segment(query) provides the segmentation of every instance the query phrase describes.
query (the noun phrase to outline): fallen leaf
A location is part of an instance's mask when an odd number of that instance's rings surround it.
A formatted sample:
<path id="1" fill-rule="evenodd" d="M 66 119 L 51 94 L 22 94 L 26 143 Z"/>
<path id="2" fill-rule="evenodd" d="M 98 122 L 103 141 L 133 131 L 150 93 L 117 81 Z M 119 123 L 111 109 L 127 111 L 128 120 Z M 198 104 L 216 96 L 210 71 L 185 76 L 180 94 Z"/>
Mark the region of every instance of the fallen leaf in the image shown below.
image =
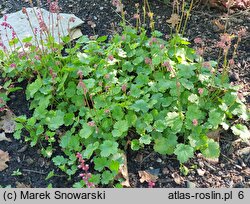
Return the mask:
<path id="1" fill-rule="evenodd" d="M 3 129 L 5 133 L 13 133 L 15 130 L 15 123 L 14 118 L 15 116 L 11 111 L 7 110 L 5 115 L 1 117 L 0 125 L 0 129 Z"/>
<path id="2" fill-rule="evenodd" d="M 219 158 L 207 158 L 203 157 L 204 159 L 205 160 L 211 164 L 215 164 L 214 165 L 219 163 Z"/>
<path id="3" fill-rule="evenodd" d="M 179 174 L 175 172 L 176 173 L 171 174 L 171 175 L 174 179 L 175 183 L 179 184 L 179 185 L 183 183 L 184 180 L 183 179 Z"/>
<path id="4" fill-rule="evenodd" d="M 158 178 L 158 176 L 153 175 L 149 173 L 146 171 L 138 171 L 138 173 L 141 178 L 140 179 L 141 184 L 142 183 L 146 181 L 147 182 L 156 182 L 156 181 Z"/>
<path id="5" fill-rule="evenodd" d="M 10 158 L 9 157 L 9 153 L 7 152 L 3 152 L 5 151 L 0 150 L 0 171 L 2 171 L 8 167 L 8 165 L 6 164 L 7 160 L 8 162 Z"/>
<path id="6" fill-rule="evenodd" d="M 222 130 L 221 128 L 216 129 L 218 130 L 211 131 L 206 134 L 207 136 L 208 137 L 215 140 L 215 141 L 219 141 L 220 135 L 220 134 Z"/>
<path id="7" fill-rule="evenodd" d="M 199 176 L 204 176 L 204 175 L 206 171 L 207 170 L 197 169 L 197 172 Z"/>
<path id="8" fill-rule="evenodd" d="M 237 154 L 241 156 L 243 155 L 247 155 L 250 154 L 250 147 L 246 147 L 237 151 Z"/>
<path id="9" fill-rule="evenodd" d="M 15 184 L 16 184 L 16 188 L 31 188 L 30 185 L 27 185 L 23 183 L 21 183 L 17 181 Z"/>
<path id="10" fill-rule="evenodd" d="M 128 171 L 127 162 L 127 158 L 125 154 L 122 154 L 123 159 L 124 163 L 120 165 L 119 170 L 119 172 L 117 176 L 116 175 L 116 179 L 117 179 L 121 178 L 125 180 L 122 183 L 121 181 L 121 185 L 124 187 L 131 187 L 129 181 Z"/>
<path id="11" fill-rule="evenodd" d="M 180 20 L 180 16 L 179 15 L 174 13 L 174 14 L 171 15 L 170 20 L 169 18 L 166 22 L 170 24 L 171 24 L 172 27 L 174 27 L 178 25 Z"/>
<path id="12" fill-rule="evenodd" d="M 219 30 L 222 31 L 226 28 L 225 27 L 218 19 L 216 19 L 212 21 L 213 24 L 218 27 Z"/>
<path id="13" fill-rule="evenodd" d="M 5 132 L 1 132 L 3 133 L 0 133 L 0 143 L 2 141 L 6 141 L 11 142 L 11 139 L 7 138 L 5 134 Z"/>
<path id="14" fill-rule="evenodd" d="M 247 169 L 242 170 L 242 174 L 243 173 L 247 175 L 250 176 L 250 168 L 245 168 Z"/>

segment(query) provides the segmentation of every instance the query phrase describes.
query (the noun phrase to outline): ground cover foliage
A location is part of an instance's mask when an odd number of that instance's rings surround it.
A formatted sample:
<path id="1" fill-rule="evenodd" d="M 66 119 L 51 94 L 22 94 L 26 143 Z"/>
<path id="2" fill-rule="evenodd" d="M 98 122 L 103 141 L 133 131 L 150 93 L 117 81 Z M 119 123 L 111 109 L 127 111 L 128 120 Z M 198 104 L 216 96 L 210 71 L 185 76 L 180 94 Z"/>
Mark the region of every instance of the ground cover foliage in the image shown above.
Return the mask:
<path id="1" fill-rule="evenodd" d="M 220 153 L 219 142 L 210 136 L 210 132 L 219 129 L 230 130 L 246 142 L 249 138 L 249 132 L 246 126 L 240 123 L 232 124 L 237 118 L 243 121 L 249 120 L 249 114 L 238 91 L 240 87 L 230 85 L 228 77 L 228 67 L 232 61 L 224 60 L 223 71 L 218 73 L 218 65 L 216 61 L 205 61 L 197 50 L 190 47 L 188 40 L 178 33 L 165 36 L 159 31 L 154 30 L 151 21 L 151 34 L 141 27 L 126 26 L 123 18 L 122 32 L 116 34 L 110 39 L 106 36 L 82 36 L 72 44 L 69 37 L 63 38 L 64 46 L 55 43 L 52 34 L 45 26 L 41 24 L 41 30 L 47 37 L 40 46 L 29 37 L 21 41 L 23 46 L 17 51 L 9 51 L 4 49 L 0 51 L 2 67 L 2 76 L 9 79 L 5 84 L 6 90 L 11 83 L 27 81 L 26 97 L 30 102 L 30 109 L 33 113 L 31 117 L 21 116 L 16 118 L 16 129 L 14 135 L 15 139 L 20 139 L 25 129 L 24 140 L 32 146 L 39 145 L 44 156 L 52 159 L 55 164 L 68 175 L 69 179 L 79 173 L 80 167 L 82 180 L 74 184 L 74 187 L 114 186 L 120 187 L 124 179 L 117 176 L 124 161 L 124 156 L 128 148 L 137 151 L 148 146 L 152 145 L 154 150 L 160 154 L 175 155 L 182 165 L 194 156 L 194 152 L 199 151 L 207 158 L 218 158 Z M 220 48 L 225 48 L 223 53 L 226 57 L 230 42 L 231 36 L 225 35 L 221 37 Z M 13 29 L 13 38 L 9 42 L 12 47 L 18 50 L 15 45 L 19 40 Z M 169 22 L 177 32 L 181 27 L 176 26 L 176 19 L 173 15 Z M 117 8 L 122 9 L 121 1 L 116 1 Z M 202 45 L 201 39 L 196 38 L 196 45 Z M 55 154 L 59 147 L 62 152 L 61 156 Z M 7 20 L 3 26 L 12 29 Z M 5 110 L 4 101 L 1 109 Z M 49 177 L 53 176 L 52 172 Z"/>

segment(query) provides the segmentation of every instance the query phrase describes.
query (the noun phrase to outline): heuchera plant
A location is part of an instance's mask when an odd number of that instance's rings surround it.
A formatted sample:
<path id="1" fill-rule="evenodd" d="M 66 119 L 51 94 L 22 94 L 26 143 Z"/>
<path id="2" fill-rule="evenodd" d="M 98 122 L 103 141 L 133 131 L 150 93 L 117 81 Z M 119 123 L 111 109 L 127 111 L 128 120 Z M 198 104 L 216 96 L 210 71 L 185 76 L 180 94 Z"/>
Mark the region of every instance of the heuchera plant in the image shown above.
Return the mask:
<path id="1" fill-rule="evenodd" d="M 219 73 L 214 73 L 215 61 L 205 62 L 192 48 L 188 47 L 190 43 L 184 38 L 174 34 L 169 41 L 164 40 L 162 32 L 154 31 L 149 38 L 143 28 L 139 35 L 133 27 L 124 27 L 123 33 L 115 35 L 108 41 L 106 36 L 96 37 L 83 36 L 77 40 L 74 46 L 69 46 L 63 51 L 67 54 L 61 55 L 63 47 L 57 45 L 53 40 L 44 45 L 43 52 L 31 43 L 31 38 L 24 39 L 22 43 L 29 43 L 25 53 L 12 52 L 0 51 L 3 77 L 10 78 L 14 81 L 28 81 L 26 96 L 30 103 L 31 117 L 21 116 L 16 119 L 17 123 L 14 138 L 20 139 L 23 128 L 30 133 L 23 138 L 33 146 L 38 144 L 42 145 L 42 154 L 47 157 L 53 156 L 53 162 L 70 177 L 78 173 L 77 157 L 81 164 L 83 181 L 79 182 L 76 186 L 89 186 L 108 185 L 112 184 L 120 166 L 123 162 L 123 155 L 127 148 L 137 151 L 150 144 L 157 153 L 170 155 L 175 154 L 180 163 L 184 163 L 194 156 L 194 151 L 199 151 L 207 158 L 218 158 L 220 151 L 219 144 L 207 135 L 210 131 L 222 128 L 226 130 L 230 128 L 235 135 L 239 135 L 243 140 L 247 140 L 250 134 L 246 126 L 241 124 L 231 125 L 231 121 L 239 117 L 243 120 L 248 120 L 249 116 L 246 107 L 238 96 L 238 87 L 231 86 L 226 78 Z M 65 155 L 58 156 L 54 155 L 54 151 L 59 145 Z M 53 48 L 55 45 L 57 52 L 45 52 Z M 87 161 L 92 168 L 91 170 L 83 161 Z M 64 42 L 68 43 L 69 39 L 65 37 Z"/>

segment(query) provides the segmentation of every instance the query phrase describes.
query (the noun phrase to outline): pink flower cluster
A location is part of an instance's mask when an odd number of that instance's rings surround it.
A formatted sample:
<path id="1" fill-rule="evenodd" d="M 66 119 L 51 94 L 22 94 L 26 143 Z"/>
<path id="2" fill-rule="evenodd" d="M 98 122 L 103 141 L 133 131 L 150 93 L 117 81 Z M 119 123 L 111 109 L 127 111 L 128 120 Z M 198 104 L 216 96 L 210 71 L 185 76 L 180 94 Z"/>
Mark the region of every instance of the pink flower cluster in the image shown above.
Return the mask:
<path id="1" fill-rule="evenodd" d="M 58 0 L 56 0 L 52 2 L 51 1 L 47 2 L 49 3 L 49 11 L 52 13 L 59 13 L 60 12 L 60 8 L 58 4 Z"/>
<path id="2" fill-rule="evenodd" d="M 6 31 L 7 27 L 9 29 L 12 31 L 12 39 L 15 39 L 16 37 L 16 32 L 15 32 L 13 27 L 8 23 L 6 22 L 7 18 L 6 14 L 4 20 L 6 20 L 2 22 L 1 25 L 2 26 L 3 26 Z"/>
<path id="3" fill-rule="evenodd" d="M 167 68 L 167 71 L 172 72 L 173 70 L 173 69 L 168 61 L 165 61 L 162 65 L 162 66 Z"/>
<path id="4" fill-rule="evenodd" d="M 221 50 L 222 48 L 225 54 L 229 49 L 231 45 L 231 36 L 229 34 L 225 33 L 224 34 L 220 36 L 220 40 L 221 41 L 217 42 L 217 47 L 221 48 Z"/>
<path id="5" fill-rule="evenodd" d="M 112 0 L 112 5 L 116 7 L 116 12 L 122 12 L 123 10 L 123 5 L 120 0 Z"/>
<path id="6" fill-rule="evenodd" d="M 87 164 L 85 164 L 85 160 L 83 160 L 82 155 L 78 152 L 76 155 L 77 158 L 79 163 L 81 164 L 78 167 L 78 168 L 83 170 L 85 172 L 80 174 L 79 175 L 85 183 L 88 188 L 95 187 L 93 183 L 88 180 L 92 177 L 91 173 L 88 172 L 89 168 L 89 165 Z"/>
<path id="7" fill-rule="evenodd" d="M 151 59 L 147 57 L 144 59 L 145 63 L 146 64 L 151 65 L 152 63 L 152 59 Z"/>

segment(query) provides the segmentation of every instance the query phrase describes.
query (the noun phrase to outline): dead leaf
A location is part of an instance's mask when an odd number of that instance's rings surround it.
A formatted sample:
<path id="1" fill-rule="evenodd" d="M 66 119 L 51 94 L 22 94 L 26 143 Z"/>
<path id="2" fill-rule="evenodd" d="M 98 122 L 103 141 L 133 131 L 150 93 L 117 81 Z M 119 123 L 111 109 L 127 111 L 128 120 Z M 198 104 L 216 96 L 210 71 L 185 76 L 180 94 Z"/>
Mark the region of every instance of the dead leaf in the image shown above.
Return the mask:
<path id="1" fill-rule="evenodd" d="M 23 183 L 21 183 L 17 181 L 15 184 L 16 184 L 16 188 L 31 188 L 30 185 L 27 185 Z"/>
<path id="2" fill-rule="evenodd" d="M 140 179 L 141 184 L 142 183 L 146 181 L 147 182 L 156 182 L 156 181 L 158 178 L 158 176 L 153 175 L 149 173 L 146 171 L 138 171 L 138 173 L 141 178 Z"/>
<path id="3" fill-rule="evenodd" d="M 211 22 L 216 26 L 217 26 L 220 31 L 224 31 L 225 27 L 219 20 L 215 19 Z"/>
<path id="4" fill-rule="evenodd" d="M 214 139 L 214 140 L 218 142 L 219 140 L 222 129 L 220 128 L 216 129 L 218 130 L 211 131 L 206 134 L 208 138 Z"/>
<path id="5" fill-rule="evenodd" d="M 6 141 L 11 142 L 11 139 L 7 138 L 5 134 L 5 132 L 1 132 L 3 133 L 0 133 L 0 143 L 2 141 Z"/>
<path id="6" fill-rule="evenodd" d="M 243 173 L 247 175 L 250 176 L 250 168 L 245 168 L 247 169 L 242 170 L 242 174 Z"/>
<path id="7" fill-rule="evenodd" d="M 179 15 L 174 13 L 174 14 L 171 15 L 170 20 L 169 18 L 166 22 L 171 24 L 172 27 L 174 27 L 178 25 L 180 20 L 180 19 Z"/>
<path id="8" fill-rule="evenodd" d="M 12 111 L 7 110 L 5 115 L 1 117 L 0 125 L 0 129 L 3 129 L 5 133 L 13 133 L 15 130 L 15 124 L 16 124 L 14 120 L 15 115 L 11 112 Z"/>
<path id="9" fill-rule="evenodd" d="M 211 164 L 213 164 L 214 165 L 219 163 L 219 158 L 209 158 L 203 157 L 204 159 L 205 160 Z"/>
<path id="10" fill-rule="evenodd" d="M 8 167 L 8 165 L 6 164 L 7 160 L 8 162 L 10 158 L 9 157 L 9 153 L 7 152 L 3 152 L 5 151 L 0 150 L 0 171 L 2 171 Z"/>
<path id="11" fill-rule="evenodd" d="M 250 154 L 250 147 L 246 147 L 237 151 L 237 154 L 241 156 Z"/>
<path id="12" fill-rule="evenodd" d="M 171 175 L 174 179 L 175 183 L 179 184 L 179 185 L 183 183 L 184 180 L 183 179 L 179 174 L 175 172 L 176 173 L 171 174 Z"/>
<path id="13" fill-rule="evenodd" d="M 204 175 L 206 172 L 206 170 L 198 169 L 197 168 L 197 172 L 199 176 L 204 176 Z"/>
<path id="14" fill-rule="evenodd" d="M 123 178 L 124 180 L 125 181 L 121 182 L 121 185 L 124 187 L 131 187 L 129 181 L 128 171 L 127 162 L 127 158 L 125 154 L 123 154 L 122 156 L 123 158 L 123 162 L 124 160 L 123 164 L 121 164 L 119 168 L 119 172 L 117 176 L 116 175 L 116 179 Z"/>

